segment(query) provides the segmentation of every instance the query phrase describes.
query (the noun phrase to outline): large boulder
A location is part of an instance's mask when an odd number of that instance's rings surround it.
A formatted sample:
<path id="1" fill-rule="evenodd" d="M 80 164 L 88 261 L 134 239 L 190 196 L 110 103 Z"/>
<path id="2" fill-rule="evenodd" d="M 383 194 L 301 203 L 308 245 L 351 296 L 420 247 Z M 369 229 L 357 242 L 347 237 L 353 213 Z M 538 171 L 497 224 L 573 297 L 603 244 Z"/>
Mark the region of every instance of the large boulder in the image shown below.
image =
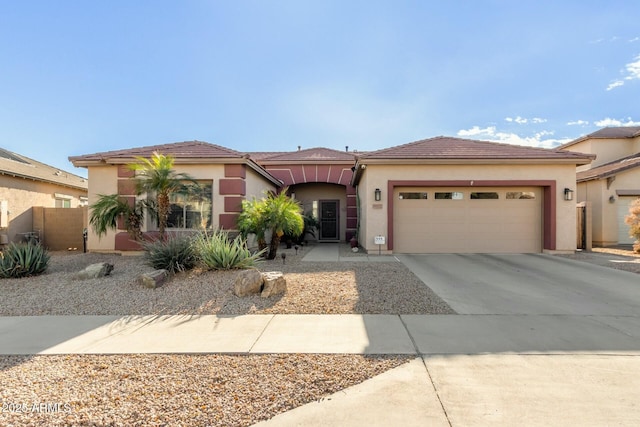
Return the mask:
<path id="1" fill-rule="evenodd" d="M 261 292 L 263 284 L 263 278 L 261 273 L 255 269 L 249 269 L 247 270 L 243 270 L 239 272 L 236 278 L 234 286 L 234 294 L 239 297 L 242 297 L 253 294 L 257 294 Z"/>
<path id="2" fill-rule="evenodd" d="M 115 265 L 104 262 L 89 265 L 83 270 L 79 272 L 74 277 L 81 280 L 103 277 L 109 275 L 113 269 Z"/>
<path id="3" fill-rule="evenodd" d="M 262 273 L 264 284 L 262 292 L 261 297 L 267 298 L 275 295 L 284 294 L 286 291 L 286 281 L 282 272 L 272 271 L 274 272 L 266 272 Z"/>
<path id="4" fill-rule="evenodd" d="M 141 274 L 138 278 L 138 283 L 147 288 L 155 289 L 163 285 L 165 281 L 168 276 L 168 271 L 164 269 L 159 269 L 148 273 Z"/>

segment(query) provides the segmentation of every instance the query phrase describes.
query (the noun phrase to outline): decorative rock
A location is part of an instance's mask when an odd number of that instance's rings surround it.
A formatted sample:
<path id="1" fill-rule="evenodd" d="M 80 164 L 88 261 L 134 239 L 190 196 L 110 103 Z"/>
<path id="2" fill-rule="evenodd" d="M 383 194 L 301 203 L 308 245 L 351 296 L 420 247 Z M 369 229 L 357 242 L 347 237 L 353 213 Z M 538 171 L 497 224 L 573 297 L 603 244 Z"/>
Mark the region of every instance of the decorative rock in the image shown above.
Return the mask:
<path id="1" fill-rule="evenodd" d="M 260 297 L 267 298 L 275 295 L 284 294 L 286 291 L 286 280 L 284 277 L 282 272 L 267 272 L 261 273 L 264 281 L 264 286 Z"/>
<path id="2" fill-rule="evenodd" d="M 263 278 L 261 273 L 255 269 L 249 269 L 247 270 L 243 270 L 239 272 L 234 285 L 234 294 L 239 297 L 247 296 L 247 295 L 260 293 L 263 285 Z"/>
<path id="3" fill-rule="evenodd" d="M 167 270 L 163 269 L 158 269 L 160 270 L 155 270 L 149 273 L 145 273 L 138 276 L 138 282 L 147 288 L 155 289 L 163 285 L 168 275 Z"/>
<path id="4" fill-rule="evenodd" d="M 76 279 L 89 279 L 103 277 L 109 275 L 113 269 L 115 265 L 104 262 L 89 265 L 83 270 L 77 273 L 75 276 Z"/>

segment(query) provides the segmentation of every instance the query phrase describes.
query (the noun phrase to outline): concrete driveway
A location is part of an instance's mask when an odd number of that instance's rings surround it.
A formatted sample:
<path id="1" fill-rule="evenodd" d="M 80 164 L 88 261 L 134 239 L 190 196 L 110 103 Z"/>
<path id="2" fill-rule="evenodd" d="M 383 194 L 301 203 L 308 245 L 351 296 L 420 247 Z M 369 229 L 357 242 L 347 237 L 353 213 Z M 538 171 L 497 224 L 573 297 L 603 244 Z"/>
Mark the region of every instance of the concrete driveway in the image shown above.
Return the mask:
<path id="1" fill-rule="evenodd" d="M 459 314 L 532 314 L 637 316 L 640 312 L 640 276 L 636 274 L 553 256 L 540 254 L 510 254 L 500 255 L 478 254 L 431 254 L 427 255 L 398 255 L 397 257 Z"/>

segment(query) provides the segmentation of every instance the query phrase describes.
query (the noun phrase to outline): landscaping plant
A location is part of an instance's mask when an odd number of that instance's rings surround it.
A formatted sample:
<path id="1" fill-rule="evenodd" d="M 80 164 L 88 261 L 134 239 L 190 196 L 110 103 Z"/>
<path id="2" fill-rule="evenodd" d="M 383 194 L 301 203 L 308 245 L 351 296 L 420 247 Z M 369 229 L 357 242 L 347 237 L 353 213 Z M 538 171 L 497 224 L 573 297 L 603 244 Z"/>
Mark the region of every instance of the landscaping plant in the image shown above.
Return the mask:
<path id="1" fill-rule="evenodd" d="M 281 238 L 285 233 L 291 235 L 300 235 L 304 229 L 304 221 L 300 204 L 295 200 L 286 195 L 288 188 L 284 188 L 281 192 L 277 194 L 269 192 L 266 197 L 259 201 L 255 200 L 249 202 L 243 203 L 243 211 L 240 215 L 237 223 L 238 228 L 245 237 L 249 233 L 255 233 L 260 244 L 260 239 L 266 243 L 264 237 L 267 230 L 271 230 L 271 239 L 267 259 L 275 259 Z"/>
<path id="2" fill-rule="evenodd" d="M 162 240 L 142 242 L 141 245 L 145 251 L 145 259 L 149 265 L 156 269 L 164 269 L 171 273 L 185 271 L 194 268 L 197 262 L 197 255 L 193 237 L 184 235 L 182 236 L 175 236 Z"/>
<path id="3" fill-rule="evenodd" d="M 206 269 L 213 270 L 246 269 L 255 266 L 263 254 L 266 249 L 254 254 L 247 248 L 246 242 L 241 236 L 237 236 L 235 239 L 231 240 L 226 232 L 218 230 L 211 233 L 201 233 L 196 237 L 194 242 L 199 261 Z"/>
<path id="4" fill-rule="evenodd" d="M 146 193 L 149 195 L 155 195 L 155 199 L 157 208 L 158 226 L 161 238 L 164 239 L 166 229 L 171 207 L 170 197 L 172 193 L 189 193 L 193 190 L 184 181 L 190 182 L 193 187 L 197 187 L 197 182 L 189 175 L 182 173 L 177 173 L 173 170 L 174 162 L 174 157 L 154 152 L 152 158 L 136 157 L 138 163 L 130 164 L 129 168 L 137 173 L 135 180 L 138 194 Z"/>
<path id="5" fill-rule="evenodd" d="M 640 253 L 640 197 L 630 204 L 629 213 L 625 218 L 625 223 L 630 226 L 629 236 L 636 238 L 633 248 L 635 252 Z"/>
<path id="6" fill-rule="evenodd" d="M 18 278 L 32 276 L 41 274 L 47 269 L 50 257 L 46 249 L 40 244 L 29 243 L 11 243 L 0 255 L 0 277 L 5 278 Z"/>
<path id="7" fill-rule="evenodd" d="M 96 233 L 99 237 L 105 234 L 108 229 L 116 230 L 118 225 L 118 218 L 123 217 L 125 227 L 128 233 L 133 239 L 138 241 L 142 239 L 142 234 L 141 230 L 143 223 L 145 210 L 148 211 L 154 218 L 156 210 L 152 200 L 139 200 L 132 206 L 123 198 L 115 193 L 111 195 L 98 195 L 98 199 L 91 207 L 90 223 Z"/>

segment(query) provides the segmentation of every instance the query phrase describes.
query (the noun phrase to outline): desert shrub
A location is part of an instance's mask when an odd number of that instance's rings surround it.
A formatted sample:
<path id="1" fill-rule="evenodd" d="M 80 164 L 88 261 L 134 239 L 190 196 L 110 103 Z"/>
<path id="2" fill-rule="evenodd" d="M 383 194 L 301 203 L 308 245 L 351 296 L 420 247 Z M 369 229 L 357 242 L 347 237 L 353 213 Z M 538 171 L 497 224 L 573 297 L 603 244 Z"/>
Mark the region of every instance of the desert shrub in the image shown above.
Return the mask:
<path id="1" fill-rule="evenodd" d="M 246 245 L 246 240 L 239 236 L 232 240 L 225 231 L 218 230 L 210 233 L 202 233 L 196 237 L 195 242 L 196 251 L 200 262 L 204 267 L 210 270 L 246 269 L 254 266 L 266 250 L 266 248 L 259 252 L 252 254 Z"/>
<path id="2" fill-rule="evenodd" d="M 162 239 L 149 242 L 145 242 L 141 244 L 145 252 L 145 259 L 150 266 L 157 269 L 164 269 L 173 273 L 189 270 L 195 267 L 197 260 L 193 237 L 189 236 L 178 236 L 174 237 L 170 237 L 165 240 Z"/>
<path id="3" fill-rule="evenodd" d="M 640 253 L 640 198 L 634 201 L 630 206 L 629 210 L 629 214 L 625 218 L 626 224 L 630 226 L 629 235 L 637 240 L 634 245 L 634 251 Z"/>
<path id="4" fill-rule="evenodd" d="M 11 244 L 0 254 L 0 277 L 5 278 L 18 278 L 42 274 L 47 269 L 50 257 L 46 249 L 40 244 L 29 243 Z"/>

